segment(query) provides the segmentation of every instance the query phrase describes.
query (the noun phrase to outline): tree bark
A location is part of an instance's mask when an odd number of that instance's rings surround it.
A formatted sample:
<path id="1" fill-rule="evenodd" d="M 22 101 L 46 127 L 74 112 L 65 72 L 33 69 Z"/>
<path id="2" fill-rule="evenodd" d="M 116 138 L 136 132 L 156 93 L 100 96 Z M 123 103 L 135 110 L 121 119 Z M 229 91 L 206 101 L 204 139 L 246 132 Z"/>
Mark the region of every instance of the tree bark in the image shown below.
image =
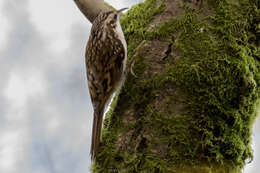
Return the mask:
<path id="1" fill-rule="evenodd" d="M 74 0 L 74 1 L 80 10 L 88 20 L 92 23 L 97 15 L 102 11 L 104 11 L 102 12 L 108 11 L 112 9 L 104 3 L 104 0 Z"/>
<path id="2" fill-rule="evenodd" d="M 251 138 L 252 125 L 257 114 L 257 106 L 259 106 L 260 80 L 260 51 L 259 47 L 260 33 L 260 2 L 256 0 L 235 0 L 231 1 L 219 0 L 201 0 L 146 0 L 128 11 L 121 20 L 122 25 L 128 45 L 128 59 L 137 56 L 137 60 L 134 68 L 137 78 L 129 74 L 123 87 L 114 100 L 105 120 L 102 135 L 102 141 L 100 150 L 96 160 L 92 167 L 92 172 L 130 172 L 217 173 L 239 173 L 247 162 L 252 159 Z"/>

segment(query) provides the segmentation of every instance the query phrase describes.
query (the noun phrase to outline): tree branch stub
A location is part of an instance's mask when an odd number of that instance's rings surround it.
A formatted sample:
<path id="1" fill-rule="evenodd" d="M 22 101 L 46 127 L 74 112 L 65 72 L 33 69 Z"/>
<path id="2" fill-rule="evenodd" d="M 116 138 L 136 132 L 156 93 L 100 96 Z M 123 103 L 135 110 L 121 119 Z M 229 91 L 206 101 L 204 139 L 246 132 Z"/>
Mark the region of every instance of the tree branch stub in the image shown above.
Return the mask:
<path id="1" fill-rule="evenodd" d="M 80 10 L 88 20 L 89 20 L 92 24 L 98 14 L 101 12 L 103 12 L 112 10 L 112 8 L 111 8 L 104 3 L 104 0 L 74 0 L 74 1 Z"/>

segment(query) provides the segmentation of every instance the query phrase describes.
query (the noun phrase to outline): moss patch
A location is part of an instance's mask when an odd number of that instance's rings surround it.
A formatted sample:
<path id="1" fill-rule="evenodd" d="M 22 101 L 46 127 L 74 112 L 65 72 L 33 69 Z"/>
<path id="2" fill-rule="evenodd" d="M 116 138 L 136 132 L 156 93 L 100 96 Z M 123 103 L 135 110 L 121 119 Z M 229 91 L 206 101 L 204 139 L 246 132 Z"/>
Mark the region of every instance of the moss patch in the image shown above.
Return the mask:
<path id="1" fill-rule="evenodd" d="M 186 92 L 188 99 L 185 100 L 190 107 L 189 117 L 194 117 L 194 126 L 196 130 L 203 138 L 196 142 L 201 148 L 207 160 L 214 161 L 221 164 L 225 162 L 229 161 L 234 165 L 242 167 L 247 159 L 252 159 L 252 153 L 250 145 L 252 124 L 256 115 L 256 108 L 259 102 L 259 60 L 254 53 L 258 43 L 256 39 L 248 40 L 248 35 L 253 35 L 258 38 L 257 32 L 252 33 L 252 23 L 250 21 L 251 15 L 257 15 L 256 10 L 257 4 L 247 1 L 237 1 L 236 5 L 223 2 L 218 4 L 215 15 L 210 17 L 212 25 L 207 25 L 202 21 L 198 20 L 198 17 L 192 13 L 186 13 L 183 21 L 172 21 L 179 24 L 183 31 L 178 31 L 178 25 L 170 29 L 175 29 L 178 33 L 178 39 L 173 43 L 182 53 L 180 58 L 175 62 L 173 66 L 168 66 L 167 70 L 173 81 Z"/>
<path id="2" fill-rule="evenodd" d="M 128 44 L 129 59 L 133 56 L 135 49 L 142 40 L 159 40 L 173 46 L 161 74 L 155 74 L 148 79 L 143 72 L 150 69 L 145 52 L 139 54 L 135 67 L 138 78 L 128 76 L 127 80 L 119 95 L 118 100 L 114 102 L 113 111 L 109 112 L 104 126 L 101 150 L 92 168 L 92 172 L 177 172 L 208 173 L 216 171 L 220 173 L 239 173 L 248 160 L 252 159 L 251 142 L 251 129 L 256 116 L 259 103 L 260 83 L 260 51 L 259 47 L 260 33 L 260 22 L 259 1 L 247 0 L 226 1 L 222 0 L 216 1 L 206 1 L 214 10 L 211 16 L 199 17 L 203 10 L 195 11 L 188 6 L 182 5 L 185 15 L 181 18 L 175 18 L 155 28 L 151 31 L 147 31 L 149 24 L 154 17 L 164 10 L 166 1 L 159 1 L 163 4 L 158 6 L 155 0 L 149 0 L 132 8 L 122 19 L 122 24 Z M 180 111 L 175 111 L 181 107 L 185 107 Z M 126 116 L 131 116 L 131 120 L 127 119 Z"/>
<path id="3" fill-rule="evenodd" d="M 149 24 L 157 14 L 161 13 L 165 8 L 164 0 L 146 0 L 145 3 L 141 3 L 135 6 L 134 6 L 122 17 L 121 22 L 122 28 L 127 41 L 128 49 L 128 57 L 132 57 L 134 53 L 135 49 L 141 41 L 145 39 L 145 35 L 149 26 Z M 158 7 L 157 2 L 161 3 Z"/>

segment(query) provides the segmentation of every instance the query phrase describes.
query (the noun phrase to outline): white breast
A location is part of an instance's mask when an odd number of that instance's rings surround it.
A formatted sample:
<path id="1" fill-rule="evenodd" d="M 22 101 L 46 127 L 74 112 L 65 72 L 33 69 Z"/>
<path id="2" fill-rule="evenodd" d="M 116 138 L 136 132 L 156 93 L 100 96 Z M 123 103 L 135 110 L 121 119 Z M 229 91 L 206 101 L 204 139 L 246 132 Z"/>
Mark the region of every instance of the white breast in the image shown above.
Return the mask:
<path id="1" fill-rule="evenodd" d="M 124 72 L 126 68 L 127 56 L 127 46 L 125 38 L 121 27 L 120 21 L 118 18 L 117 23 L 116 31 L 118 32 L 119 38 L 123 44 L 125 52 L 125 57 L 123 63 L 123 70 Z"/>

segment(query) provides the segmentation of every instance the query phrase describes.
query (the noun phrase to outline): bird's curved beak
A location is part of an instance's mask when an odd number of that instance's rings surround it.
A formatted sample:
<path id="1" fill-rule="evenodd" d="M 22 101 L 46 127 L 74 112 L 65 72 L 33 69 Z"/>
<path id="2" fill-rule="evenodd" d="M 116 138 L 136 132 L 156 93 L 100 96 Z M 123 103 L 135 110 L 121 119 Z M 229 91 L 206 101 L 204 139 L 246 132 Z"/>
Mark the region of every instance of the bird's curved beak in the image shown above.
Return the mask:
<path id="1" fill-rule="evenodd" d="M 123 9 L 119 9 L 117 12 L 118 14 L 127 9 L 129 8 L 121 8 Z"/>

